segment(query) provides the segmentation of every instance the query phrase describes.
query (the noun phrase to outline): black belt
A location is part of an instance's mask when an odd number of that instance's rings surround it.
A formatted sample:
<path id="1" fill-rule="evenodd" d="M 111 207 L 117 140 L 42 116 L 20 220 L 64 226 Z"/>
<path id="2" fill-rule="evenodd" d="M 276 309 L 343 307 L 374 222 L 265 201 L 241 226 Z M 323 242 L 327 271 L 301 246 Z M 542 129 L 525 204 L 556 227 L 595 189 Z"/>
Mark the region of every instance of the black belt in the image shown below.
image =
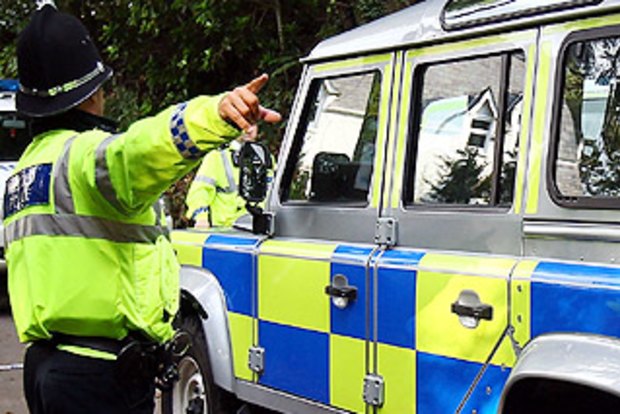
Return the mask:
<path id="1" fill-rule="evenodd" d="M 65 345 L 76 346 L 113 354 L 118 355 L 123 348 L 128 342 L 127 340 L 118 340 L 110 338 L 100 337 L 94 337 L 78 336 L 62 334 L 54 334 L 53 337 L 52 342 L 57 345 Z"/>
<path id="2" fill-rule="evenodd" d="M 174 382 L 179 378 L 177 363 L 185 354 L 191 345 L 191 339 L 187 333 L 175 335 L 173 339 L 164 344 L 159 344 L 151 340 L 147 340 L 144 335 L 137 332 L 132 332 L 122 340 L 102 337 L 90 337 L 53 333 L 52 339 L 39 342 L 54 346 L 63 345 L 76 346 L 109 353 L 117 356 L 115 369 L 117 377 L 121 383 L 130 383 L 137 379 L 143 381 L 152 381 L 156 379 L 156 384 L 159 388 L 169 390 Z M 182 347 L 182 350 L 177 350 L 177 347 Z"/>

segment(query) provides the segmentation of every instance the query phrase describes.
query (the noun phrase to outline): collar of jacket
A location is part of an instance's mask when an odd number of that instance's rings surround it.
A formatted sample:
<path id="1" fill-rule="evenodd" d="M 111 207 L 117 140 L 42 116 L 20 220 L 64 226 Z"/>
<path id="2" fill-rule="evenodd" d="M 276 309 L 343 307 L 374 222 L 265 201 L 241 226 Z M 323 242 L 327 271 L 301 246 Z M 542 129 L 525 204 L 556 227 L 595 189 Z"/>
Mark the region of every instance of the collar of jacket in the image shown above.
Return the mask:
<path id="1" fill-rule="evenodd" d="M 111 133 L 117 133 L 118 123 L 111 119 L 98 116 L 76 109 L 71 110 L 55 116 L 39 119 L 31 119 L 31 136 L 34 137 L 48 131 L 59 129 L 67 129 L 79 132 L 83 132 L 94 129 L 99 129 Z"/>

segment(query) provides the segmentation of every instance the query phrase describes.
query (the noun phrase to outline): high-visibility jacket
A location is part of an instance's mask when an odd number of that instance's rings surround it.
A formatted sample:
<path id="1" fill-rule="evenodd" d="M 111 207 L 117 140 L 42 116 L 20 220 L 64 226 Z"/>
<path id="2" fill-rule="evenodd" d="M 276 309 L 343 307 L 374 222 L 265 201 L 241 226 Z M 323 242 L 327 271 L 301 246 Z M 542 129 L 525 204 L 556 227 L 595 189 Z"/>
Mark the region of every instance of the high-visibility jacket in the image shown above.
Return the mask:
<path id="1" fill-rule="evenodd" d="M 232 226 L 239 217 L 247 213 L 245 206 L 246 202 L 238 194 L 237 182 L 239 175 L 239 169 L 233 159 L 237 146 L 210 152 L 204 159 L 188 191 L 186 202 L 188 208 L 187 217 L 196 220 L 209 220 L 212 226 Z"/>
<path id="2" fill-rule="evenodd" d="M 126 132 L 114 135 L 97 130 L 80 133 L 68 130 L 49 131 L 36 137 L 24 153 L 7 185 L 4 207 L 10 297 L 15 324 L 21 341 L 48 339 L 55 333 L 121 339 L 131 331 L 138 331 L 157 341 L 164 341 L 172 337 L 171 319 L 178 309 L 179 293 L 178 262 L 154 206 L 165 189 L 196 166 L 205 152 L 218 147 L 240 133 L 219 117 L 217 107 L 221 96 L 196 98 L 186 103 L 171 107 L 155 116 L 134 123 Z"/>

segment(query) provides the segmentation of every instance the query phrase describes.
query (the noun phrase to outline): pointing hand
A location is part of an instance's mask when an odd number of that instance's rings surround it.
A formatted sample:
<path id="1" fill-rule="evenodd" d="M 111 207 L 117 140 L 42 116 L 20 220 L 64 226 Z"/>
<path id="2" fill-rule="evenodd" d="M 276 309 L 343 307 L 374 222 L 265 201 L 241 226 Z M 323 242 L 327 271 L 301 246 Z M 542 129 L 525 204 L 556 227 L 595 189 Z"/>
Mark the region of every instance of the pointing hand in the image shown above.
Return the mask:
<path id="1" fill-rule="evenodd" d="M 245 85 L 236 88 L 225 96 L 219 103 L 219 113 L 222 119 L 231 122 L 244 131 L 254 128 L 259 121 L 263 121 L 273 123 L 281 121 L 282 117 L 278 112 L 261 106 L 257 95 L 262 88 L 267 82 L 269 78 L 267 74 L 263 74 Z"/>

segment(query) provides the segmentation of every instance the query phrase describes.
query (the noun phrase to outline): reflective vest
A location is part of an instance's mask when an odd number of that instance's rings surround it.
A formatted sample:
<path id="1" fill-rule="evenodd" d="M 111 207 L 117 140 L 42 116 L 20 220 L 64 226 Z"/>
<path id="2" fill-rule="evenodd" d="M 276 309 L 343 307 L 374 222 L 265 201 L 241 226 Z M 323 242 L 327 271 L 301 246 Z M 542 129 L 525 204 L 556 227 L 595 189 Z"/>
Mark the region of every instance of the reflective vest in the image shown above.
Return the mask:
<path id="1" fill-rule="evenodd" d="M 232 226 L 239 217 L 247 213 L 245 206 L 246 202 L 238 194 L 237 182 L 239 175 L 239 169 L 233 161 L 233 150 L 228 147 L 219 151 L 213 151 L 205 157 L 189 189 L 186 201 L 188 207 L 187 216 L 195 220 L 209 219 L 212 226 Z"/>
<path id="2" fill-rule="evenodd" d="M 131 331 L 138 331 L 157 341 L 165 341 L 173 336 L 171 321 L 177 310 L 179 298 L 178 265 L 174 252 L 159 221 L 160 216 L 153 207 L 165 189 L 196 166 L 204 152 L 217 147 L 240 133 L 220 119 L 216 108 L 222 96 L 200 97 L 168 109 L 153 117 L 136 122 L 124 133 L 113 136 L 98 129 L 78 134 L 68 130 L 55 130 L 37 136 L 25 152 L 8 182 L 3 206 L 11 304 L 18 335 L 23 342 L 50 338 L 54 333 L 122 339 Z"/>

